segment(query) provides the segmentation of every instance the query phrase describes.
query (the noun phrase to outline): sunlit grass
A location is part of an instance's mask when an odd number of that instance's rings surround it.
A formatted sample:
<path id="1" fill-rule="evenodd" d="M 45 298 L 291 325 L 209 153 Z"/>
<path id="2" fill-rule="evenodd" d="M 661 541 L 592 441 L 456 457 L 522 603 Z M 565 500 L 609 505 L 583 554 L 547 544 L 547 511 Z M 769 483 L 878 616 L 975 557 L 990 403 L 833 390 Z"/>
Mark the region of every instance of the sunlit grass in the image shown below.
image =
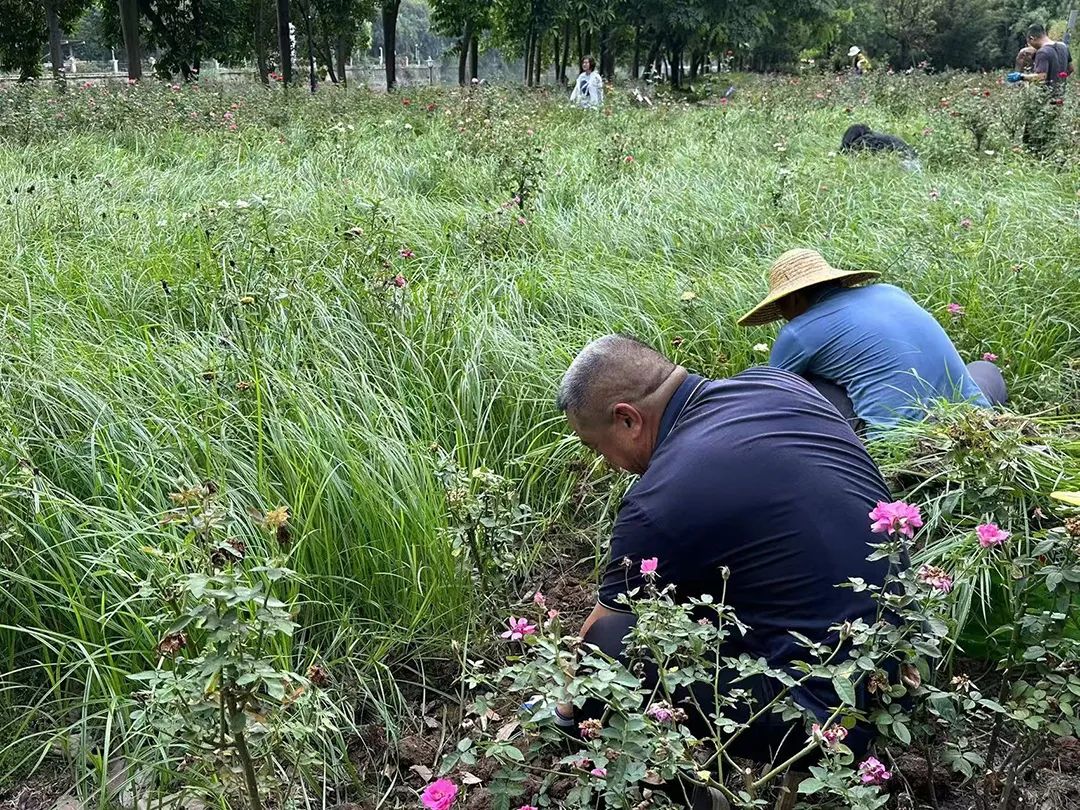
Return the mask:
<path id="1" fill-rule="evenodd" d="M 813 87 L 750 82 L 731 107 L 635 109 L 614 95 L 611 116 L 590 116 L 508 90 L 473 101 L 435 92 L 411 105 L 361 94 L 289 101 L 242 88 L 235 134 L 216 123 L 233 98 L 143 89 L 102 95 L 93 114 L 75 92 L 60 102 L 81 127 L 52 137 L 47 99 L 8 92 L 0 103 L 0 127 L 12 148 L 0 149 L 0 232 L 0 461 L 3 465 L 0 652 L 7 676 L 0 706 L 17 708 L 0 765 L 26 771 L 56 739 L 82 735 L 87 752 L 121 736 L 126 674 L 144 668 L 156 642 L 141 588 L 158 563 L 144 548 L 166 541 L 156 521 L 177 481 L 216 480 L 231 500 L 251 508 L 291 507 L 295 536 L 289 559 L 303 579 L 297 662 L 316 651 L 371 694 L 390 718 L 397 698 L 389 666 L 405 654 L 445 656 L 498 595 L 478 593 L 440 535 L 447 507 L 433 468 L 434 445 L 450 450 L 463 470 L 485 465 L 519 482 L 523 499 L 536 508 L 532 560 L 545 557 L 544 532 L 583 527 L 598 552 L 603 537 L 588 529 L 612 511 L 602 482 L 581 507 L 579 487 L 591 474 L 551 404 L 557 380 L 578 347 L 601 333 L 626 330 L 654 343 L 697 372 L 726 376 L 764 359 L 751 347 L 774 338 L 774 328 L 738 329 L 734 320 L 761 296 L 769 259 L 794 245 L 816 246 L 836 265 L 880 270 L 941 318 L 965 355 L 1000 354 L 1018 409 L 1077 413 L 1080 390 L 1070 365 L 1080 349 L 1078 171 L 1012 154 L 1007 130 L 994 131 L 995 156 L 972 155 L 965 134 L 934 105 L 949 85 L 928 79 L 908 85 L 904 101 L 842 88 L 827 102 L 813 100 Z M 898 132 L 924 151 L 924 170 L 913 174 L 893 160 L 834 156 L 843 129 L 857 118 Z M 537 188 L 522 210 L 501 208 L 515 193 L 523 154 L 542 148 Z M 943 307 L 952 300 L 966 307 L 964 319 L 949 322 Z M 490 142 L 472 139 L 493 126 L 500 134 Z"/>

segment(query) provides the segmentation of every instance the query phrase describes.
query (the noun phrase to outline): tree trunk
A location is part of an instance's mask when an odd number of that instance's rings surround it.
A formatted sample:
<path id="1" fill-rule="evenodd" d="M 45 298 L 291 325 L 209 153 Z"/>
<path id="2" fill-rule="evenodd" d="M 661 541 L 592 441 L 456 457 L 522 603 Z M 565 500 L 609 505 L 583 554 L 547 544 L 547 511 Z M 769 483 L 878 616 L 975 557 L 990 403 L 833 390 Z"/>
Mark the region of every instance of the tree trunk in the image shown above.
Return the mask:
<path id="1" fill-rule="evenodd" d="M 579 68 L 584 58 L 585 54 L 580 20 L 575 21 L 577 54 L 577 64 Z"/>
<path id="2" fill-rule="evenodd" d="M 268 87 L 270 83 L 269 74 L 267 38 L 269 33 L 267 24 L 266 3 L 261 1 L 257 3 L 254 30 L 254 46 L 257 68 L 260 81 Z"/>
<path id="3" fill-rule="evenodd" d="M 615 32 L 613 28 L 607 28 L 601 32 L 599 37 L 600 57 L 600 71 L 602 76 L 612 81 L 615 77 Z"/>
<path id="4" fill-rule="evenodd" d="M 382 15 L 385 63 L 386 69 L 386 86 L 388 91 L 393 90 L 396 85 L 396 27 L 400 0 L 383 0 Z"/>
<path id="5" fill-rule="evenodd" d="M 315 94 L 317 85 L 316 75 L 315 46 L 314 36 L 312 28 L 310 0 L 308 0 L 300 6 L 304 27 L 304 35 L 307 52 L 309 73 L 309 86 L 311 94 Z"/>
<path id="6" fill-rule="evenodd" d="M 52 71 L 55 78 L 60 81 L 61 88 L 64 75 L 62 62 L 63 62 L 61 35 L 57 5 L 57 0 L 47 0 L 46 9 L 49 37 L 49 43 L 50 59 L 52 63 Z"/>
<path id="7" fill-rule="evenodd" d="M 335 44 L 335 50 L 338 78 L 343 87 L 347 87 L 347 58 L 352 49 L 352 44 L 350 40 L 343 35 L 339 35 Z"/>
<path id="8" fill-rule="evenodd" d="M 132 80 L 139 80 L 142 76 L 142 71 L 139 26 L 139 13 L 137 0 L 119 0 L 119 9 L 125 49 L 127 57 L 128 78 Z"/>
<path id="9" fill-rule="evenodd" d="M 191 55 L 191 63 L 193 70 L 194 78 L 197 79 L 201 68 L 201 49 L 203 45 L 204 27 L 204 20 L 202 8 L 202 0 L 190 0 L 191 13 L 192 17 L 193 41 L 193 49 Z"/>
<path id="10" fill-rule="evenodd" d="M 644 64 L 653 66 L 654 73 L 658 74 L 662 68 L 660 60 L 661 56 L 662 40 L 658 40 L 651 46 Z"/>
<path id="11" fill-rule="evenodd" d="M 542 72 L 543 66 L 543 35 L 541 34 L 536 37 L 534 68 L 534 84 L 538 87 L 541 83 Z"/>
<path id="12" fill-rule="evenodd" d="M 479 39 L 478 35 L 474 32 L 470 40 L 470 79 L 478 79 L 478 47 Z"/>
<path id="13" fill-rule="evenodd" d="M 459 41 L 458 68 L 458 76 L 459 86 L 464 86 L 467 81 L 467 68 L 470 49 L 470 41 L 471 33 L 467 24 L 465 31 Z"/>
<path id="14" fill-rule="evenodd" d="M 682 52 L 676 49 L 672 49 L 670 56 L 670 79 L 672 87 L 679 88 L 681 83 L 681 66 Z"/>
<path id="15" fill-rule="evenodd" d="M 277 0 L 277 14 L 278 44 L 280 55 L 280 72 L 283 84 L 288 87 L 292 81 L 292 66 L 290 26 L 291 19 L 290 8 L 290 0 Z"/>
<path id="16" fill-rule="evenodd" d="M 532 87 L 533 34 L 531 30 L 526 36 L 524 48 L 524 77 L 526 85 Z"/>
<path id="17" fill-rule="evenodd" d="M 635 81 L 640 78 L 641 35 L 641 30 L 638 26 L 635 30 L 632 69 L 632 77 Z"/>
<path id="18" fill-rule="evenodd" d="M 459 85 L 464 86 L 467 82 L 467 73 L 468 61 L 470 53 L 471 40 L 473 36 L 473 22 L 470 20 L 466 22 L 465 27 L 459 42 L 458 77 Z"/>
<path id="19" fill-rule="evenodd" d="M 565 86 L 569 83 L 568 70 L 568 64 L 570 52 L 570 23 L 567 21 L 564 31 L 561 73 L 559 79 L 561 83 Z"/>

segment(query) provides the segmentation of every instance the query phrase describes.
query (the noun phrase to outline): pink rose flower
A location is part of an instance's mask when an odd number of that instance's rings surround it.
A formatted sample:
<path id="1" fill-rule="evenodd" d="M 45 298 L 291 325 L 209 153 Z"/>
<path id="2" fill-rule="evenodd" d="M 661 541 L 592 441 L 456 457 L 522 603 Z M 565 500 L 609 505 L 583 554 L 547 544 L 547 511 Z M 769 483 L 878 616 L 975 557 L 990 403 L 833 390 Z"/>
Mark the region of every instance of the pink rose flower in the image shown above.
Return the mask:
<path id="1" fill-rule="evenodd" d="M 962 316 L 964 313 L 964 308 L 957 303 L 953 302 L 948 304 L 946 308 L 949 313 L 955 316 Z"/>
<path id="2" fill-rule="evenodd" d="M 527 636 L 535 634 L 536 629 L 535 625 L 529 624 L 527 619 L 523 618 L 518 618 L 511 616 L 507 622 L 509 629 L 500 634 L 502 638 L 514 641 L 520 640 Z"/>
<path id="3" fill-rule="evenodd" d="M 398 274 L 393 279 L 393 283 L 395 287 L 402 288 L 406 287 L 408 283 L 406 278 L 402 275 Z"/>
<path id="4" fill-rule="evenodd" d="M 939 567 L 927 565 L 923 565 L 919 570 L 917 576 L 920 581 L 943 593 L 948 593 L 952 590 L 954 582 L 953 578 L 945 571 Z"/>
<path id="5" fill-rule="evenodd" d="M 872 521 L 871 532 L 878 533 L 901 534 L 909 538 L 913 536 L 914 530 L 924 525 L 918 508 L 902 501 L 897 501 L 891 503 L 879 502 L 869 515 Z"/>
<path id="6" fill-rule="evenodd" d="M 979 524 L 976 528 L 976 533 L 980 546 L 987 548 L 1003 544 L 1005 540 L 1010 537 L 1010 533 L 1001 529 L 994 523 Z"/>
<path id="7" fill-rule="evenodd" d="M 607 772 L 605 768 L 596 767 L 598 768 L 593 768 L 590 772 L 591 775 L 598 778 L 604 778 L 607 776 Z"/>
<path id="8" fill-rule="evenodd" d="M 654 557 L 653 558 L 643 559 L 640 565 L 640 571 L 642 575 L 650 578 L 656 575 L 658 564 L 658 558 Z"/>
<path id="9" fill-rule="evenodd" d="M 421 797 L 421 802 L 427 810 L 449 810 L 456 798 L 459 788 L 453 781 L 444 778 L 436 781 L 427 786 Z"/>
<path id="10" fill-rule="evenodd" d="M 982 356 L 982 360 L 990 362 L 996 362 L 999 356 L 991 352 L 985 352 Z"/>
<path id="11" fill-rule="evenodd" d="M 546 606 L 546 598 L 542 592 L 538 590 L 533 594 L 532 601 L 536 606 L 542 607 Z"/>
<path id="12" fill-rule="evenodd" d="M 871 756 L 862 762 L 859 766 L 859 775 L 863 784 L 882 784 L 890 779 L 892 775 L 879 760 Z"/>

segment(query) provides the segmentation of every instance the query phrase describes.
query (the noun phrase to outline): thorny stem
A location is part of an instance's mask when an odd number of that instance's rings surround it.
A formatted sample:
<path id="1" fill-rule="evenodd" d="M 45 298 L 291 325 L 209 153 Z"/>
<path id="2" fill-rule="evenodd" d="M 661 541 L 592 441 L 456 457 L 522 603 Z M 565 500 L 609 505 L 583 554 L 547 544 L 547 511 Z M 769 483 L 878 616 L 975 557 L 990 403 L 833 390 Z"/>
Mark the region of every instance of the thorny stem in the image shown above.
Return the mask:
<path id="1" fill-rule="evenodd" d="M 234 743 L 243 768 L 248 795 L 252 810 L 263 810 L 254 765 L 250 751 L 247 745 L 246 736 L 241 725 L 234 723 L 235 719 L 241 714 L 230 693 L 228 700 L 231 719 Z"/>

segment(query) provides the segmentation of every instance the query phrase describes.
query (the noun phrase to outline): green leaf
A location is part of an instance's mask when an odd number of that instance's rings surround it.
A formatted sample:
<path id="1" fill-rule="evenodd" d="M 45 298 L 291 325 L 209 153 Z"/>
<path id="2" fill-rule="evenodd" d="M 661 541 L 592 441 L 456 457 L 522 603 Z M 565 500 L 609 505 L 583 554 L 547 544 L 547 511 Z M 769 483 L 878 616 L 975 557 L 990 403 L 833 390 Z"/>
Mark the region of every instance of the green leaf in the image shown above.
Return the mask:
<path id="1" fill-rule="evenodd" d="M 798 785 L 798 793 L 806 795 L 812 794 L 817 792 L 825 787 L 825 783 L 821 780 L 813 777 L 805 779 Z"/>
<path id="2" fill-rule="evenodd" d="M 899 741 L 905 745 L 910 745 L 912 738 L 908 727 L 903 723 L 898 720 L 892 724 L 892 730 Z"/>
<path id="3" fill-rule="evenodd" d="M 832 678 L 833 686 L 840 700 L 845 704 L 854 707 L 856 704 L 855 692 L 853 684 L 847 678 L 837 675 Z"/>

